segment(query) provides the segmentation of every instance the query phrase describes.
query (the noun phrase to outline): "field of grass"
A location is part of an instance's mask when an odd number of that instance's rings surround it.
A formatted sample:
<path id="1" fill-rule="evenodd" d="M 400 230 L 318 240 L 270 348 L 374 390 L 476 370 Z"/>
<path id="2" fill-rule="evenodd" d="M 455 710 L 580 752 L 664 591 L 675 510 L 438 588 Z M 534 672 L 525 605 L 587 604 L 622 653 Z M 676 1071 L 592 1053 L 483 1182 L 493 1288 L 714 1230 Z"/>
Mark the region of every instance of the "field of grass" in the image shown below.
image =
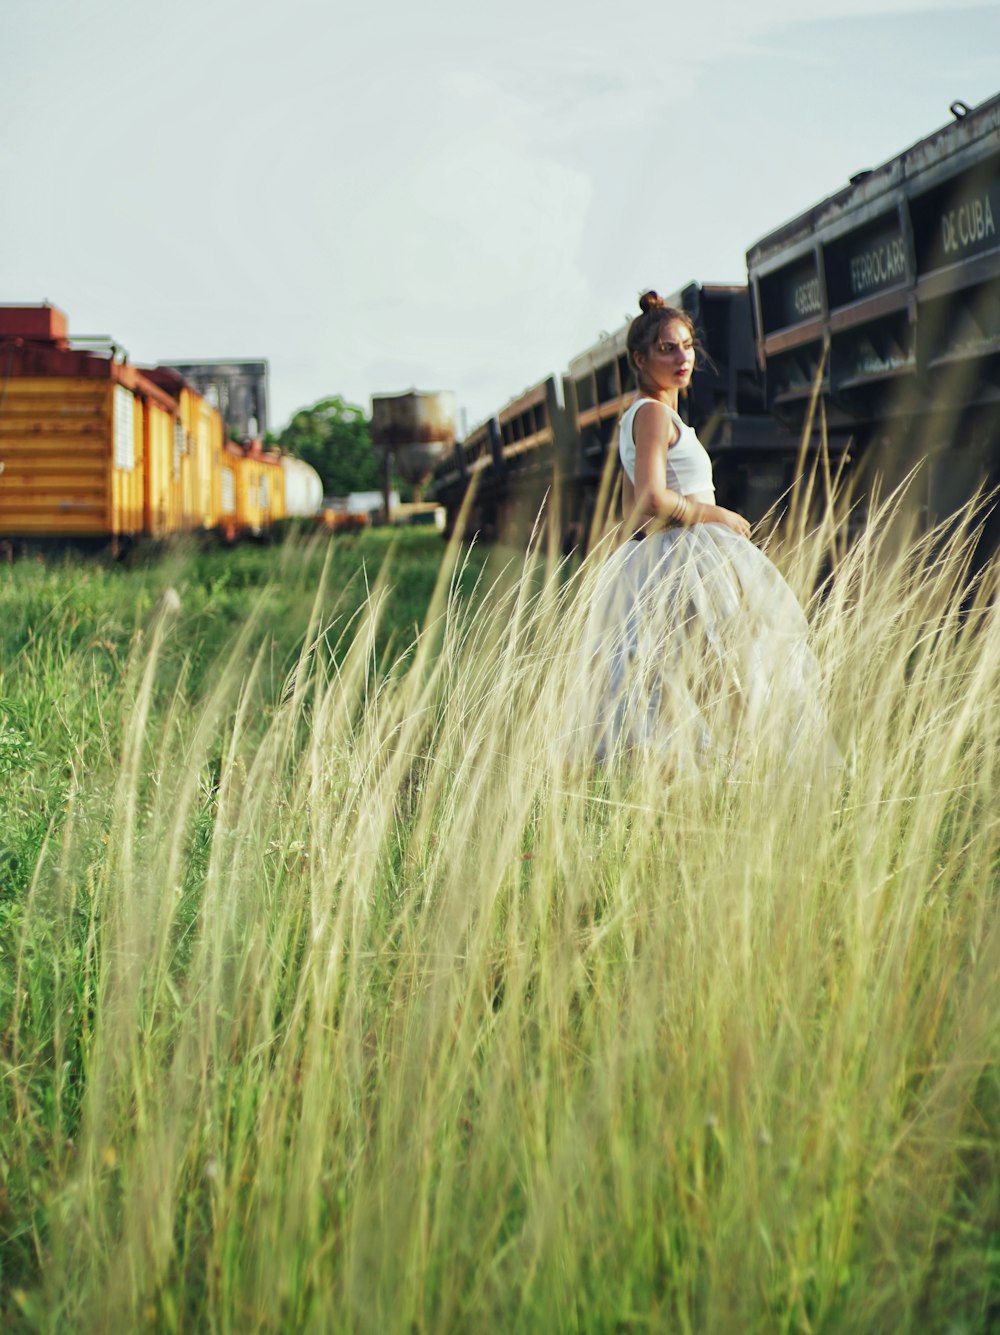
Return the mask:
<path id="1" fill-rule="evenodd" d="M 136 571 L 23 563 L 0 571 L 0 1319 L 23 1331 L 987 1332 L 1000 1325 L 999 855 L 1000 625 L 991 570 L 970 590 L 962 536 L 888 552 L 876 523 L 809 604 L 825 705 L 847 764 L 823 783 L 769 745 L 743 752 L 740 765 L 669 766 L 635 757 L 596 770 L 568 764 L 559 729 L 578 705 L 577 646 L 589 574 L 529 566 L 513 577 L 424 533 L 267 550 L 181 555 Z M 794 587 L 807 594 L 830 556 L 823 532 L 777 554 Z"/>

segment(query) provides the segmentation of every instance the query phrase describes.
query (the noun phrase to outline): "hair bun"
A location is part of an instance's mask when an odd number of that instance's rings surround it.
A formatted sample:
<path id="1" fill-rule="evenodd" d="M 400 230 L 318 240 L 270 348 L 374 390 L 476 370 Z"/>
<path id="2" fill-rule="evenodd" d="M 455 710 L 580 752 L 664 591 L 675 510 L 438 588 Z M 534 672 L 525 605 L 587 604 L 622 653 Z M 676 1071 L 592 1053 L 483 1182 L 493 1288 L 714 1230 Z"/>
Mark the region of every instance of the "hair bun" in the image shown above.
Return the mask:
<path id="1" fill-rule="evenodd" d="M 642 295 L 639 300 L 639 305 L 643 314 L 647 314 L 651 311 L 664 308 L 666 304 L 664 300 L 653 290 L 649 290 Z"/>

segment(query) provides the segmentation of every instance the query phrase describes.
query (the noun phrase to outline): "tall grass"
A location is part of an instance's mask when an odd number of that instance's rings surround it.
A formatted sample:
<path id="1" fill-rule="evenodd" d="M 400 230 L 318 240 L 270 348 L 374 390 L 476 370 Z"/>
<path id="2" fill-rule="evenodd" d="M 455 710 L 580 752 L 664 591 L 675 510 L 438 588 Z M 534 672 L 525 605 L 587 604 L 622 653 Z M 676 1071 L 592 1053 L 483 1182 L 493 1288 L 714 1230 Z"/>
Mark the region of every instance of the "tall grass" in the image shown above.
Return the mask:
<path id="1" fill-rule="evenodd" d="M 295 663 L 274 706 L 262 714 L 260 683 L 270 664 L 263 628 L 251 623 L 198 693 L 180 673 L 166 701 L 156 696 L 177 615 L 167 599 L 152 610 L 127 662 L 129 711 L 108 761 L 108 789 L 77 775 L 59 831 L 43 848 L 7 943 L 3 1063 L 7 1317 L 32 1330 L 406 1331 L 776 1331 L 989 1330 L 998 1319 L 998 924 L 1000 632 L 993 571 L 969 578 L 970 524 L 887 550 L 885 511 L 835 567 L 809 605 L 824 701 L 847 764 L 831 783 L 815 783 L 771 746 L 757 768 L 666 766 L 636 757 L 597 769 L 568 765 L 559 735 L 573 706 L 589 574 L 530 557 L 519 577 L 457 598 L 462 549 L 449 550 L 422 630 L 389 666 L 376 648 L 392 570 L 372 584 L 354 619 L 335 617 L 337 582 L 321 576 Z M 829 563 L 833 530 L 810 533 L 776 553 L 803 595 Z"/>

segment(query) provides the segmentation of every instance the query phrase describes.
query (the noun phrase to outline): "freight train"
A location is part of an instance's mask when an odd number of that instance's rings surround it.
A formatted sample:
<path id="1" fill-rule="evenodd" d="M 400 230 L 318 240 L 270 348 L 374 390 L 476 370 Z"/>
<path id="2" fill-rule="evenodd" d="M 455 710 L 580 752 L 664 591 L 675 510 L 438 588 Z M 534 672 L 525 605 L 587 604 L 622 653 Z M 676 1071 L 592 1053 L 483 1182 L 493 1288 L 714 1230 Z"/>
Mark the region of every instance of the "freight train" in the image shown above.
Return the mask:
<path id="1" fill-rule="evenodd" d="M 23 544 L 62 542 L 120 550 L 141 538 L 160 540 L 181 533 L 214 533 L 226 539 L 267 534 L 282 518 L 316 513 L 323 498 L 317 473 L 302 461 L 265 449 L 255 440 L 241 445 L 229 439 L 221 413 L 178 370 L 165 366 L 142 368 L 130 365 L 113 343 L 75 347 L 68 337 L 66 315 L 51 304 L 0 307 L 0 539 L 9 551 Z"/>
<path id="2" fill-rule="evenodd" d="M 917 470 L 909 492 L 920 527 L 944 519 L 978 488 L 1000 484 L 1000 104 L 999 95 L 973 109 L 954 102 L 950 123 L 881 166 L 854 176 L 849 184 L 749 247 L 746 285 L 690 284 L 669 299 L 691 313 L 707 356 L 680 408 L 713 457 L 719 502 L 756 520 L 778 513 L 820 455 L 855 491 L 854 523 L 864 523 L 866 504 L 876 488 L 891 488 Z M 432 495 L 447 507 L 452 524 L 471 480 L 476 482 L 468 525 L 483 536 L 524 541 L 545 495 L 566 547 L 584 546 L 604 489 L 614 491 L 616 422 L 636 391 L 626 352 L 627 324 L 571 360 L 566 371 L 540 381 L 470 432 L 436 467 Z M 986 550 L 1000 546 L 1000 519 L 991 519 L 983 535 Z"/>

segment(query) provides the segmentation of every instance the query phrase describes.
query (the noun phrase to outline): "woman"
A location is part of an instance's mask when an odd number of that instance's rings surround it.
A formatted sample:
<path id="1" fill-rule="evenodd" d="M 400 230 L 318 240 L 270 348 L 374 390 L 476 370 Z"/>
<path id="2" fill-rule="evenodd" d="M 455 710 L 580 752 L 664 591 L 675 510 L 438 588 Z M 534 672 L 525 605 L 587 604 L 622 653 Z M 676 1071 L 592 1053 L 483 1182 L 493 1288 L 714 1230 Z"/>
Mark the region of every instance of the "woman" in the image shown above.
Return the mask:
<path id="1" fill-rule="evenodd" d="M 784 762 L 793 753 L 827 755 L 827 728 L 818 696 L 818 669 L 807 643 L 807 623 L 796 598 L 774 565 L 750 540 L 750 525 L 742 515 L 716 505 L 711 462 L 695 433 L 678 415 L 679 393 L 689 385 L 695 362 L 696 335 L 690 317 L 647 291 L 628 333 L 628 356 L 637 376 L 639 395 L 620 420 L 619 450 L 623 471 L 623 508 L 631 538 L 601 565 L 585 636 L 586 698 L 598 708 L 579 733 L 585 752 L 603 760 L 625 750 L 652 753 L 678 764 L 737 763 L 743 770 L 765 756 Z"/>

